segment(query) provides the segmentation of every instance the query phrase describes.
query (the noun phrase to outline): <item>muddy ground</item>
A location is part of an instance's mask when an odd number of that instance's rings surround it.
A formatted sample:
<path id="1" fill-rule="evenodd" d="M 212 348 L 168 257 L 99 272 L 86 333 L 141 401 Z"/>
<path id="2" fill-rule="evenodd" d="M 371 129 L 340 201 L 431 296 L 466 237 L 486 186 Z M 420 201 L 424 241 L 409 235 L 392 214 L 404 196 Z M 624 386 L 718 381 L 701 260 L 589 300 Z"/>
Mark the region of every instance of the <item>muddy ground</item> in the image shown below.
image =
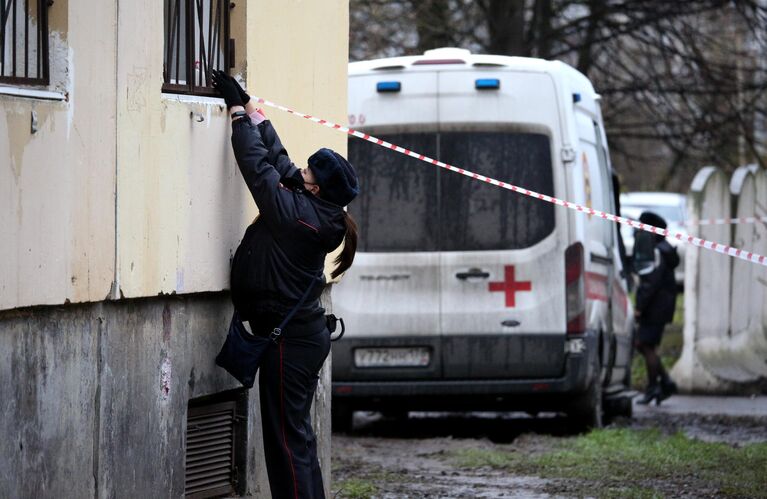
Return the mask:
<path id="1" fill-rule="evenodd" d="M 554 416 L 531 418 L 521 414 L 475 413 L 470 414 L 412 413 L 407 421 L 385 418 L 376 413 L 356 413 L 355 430 L 348 434 L 334 434 L 332 443 L 333 473 L 332 489 L 336 497 L 422 498 L 493 497 L 570 497 L 583 495 L 583 484 L 576 486 L 564 479 L 544 479 L 533 476 L 515 476 L 506 471 L 487 466 L 463 467 L 450 457 L 467 450 L 510 451 L 523 455 L 538 455 L 552 449 L 561 438 L 574 438 L 567 432 L 564 418 Z M 767 442 L 767 417 L 702 416 L 648 411 L 629 420 L 619 419 L 611 423 L 612 427 L 638 429 L 657 428 L 669 435 L 680 431 L 691 437 L 710 442 L 724 442 L 734 446 L 755 442 Z M 691 490 L 688 477 L 680 476 L 677 483 L 666 483 L 660 496 L 677 497 L 716 497 L 715 493 Z M 599 491 L 600 481 L 590 480 L 589 487 Z M 610 477 L 604 477 L 604 485 L 611 483 Z"/>

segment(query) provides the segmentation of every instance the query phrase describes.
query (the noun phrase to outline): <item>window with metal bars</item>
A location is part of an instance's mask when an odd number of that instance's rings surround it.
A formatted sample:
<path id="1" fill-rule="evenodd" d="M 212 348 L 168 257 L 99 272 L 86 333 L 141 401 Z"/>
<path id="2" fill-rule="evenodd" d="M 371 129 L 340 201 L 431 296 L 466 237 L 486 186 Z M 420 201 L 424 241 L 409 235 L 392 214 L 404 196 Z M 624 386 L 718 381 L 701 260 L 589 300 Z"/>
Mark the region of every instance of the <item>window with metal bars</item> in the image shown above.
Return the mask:
<path id="1" fill-rule="evenodd" d="M 162 91 L 170 93 L 191 94 L 216 96 L 210 77 L 210 71 L 216 69 L 228 72 L 233 58 L 234 44 L 230 37 L 230 10 L 233 6 L 229 0 L 164 0 L 164 80 Z"/>
<path id="2" fill-rule="evenodd" d="M 45 85 L 49 84 L 48 29 L 48 7 L 54 3 L 50 0 L 0 0 L 0 83 L 40 85 Z"/>
<path id="3" fill-rule="evenodd" d="M 186 498 L 199 499 L 243 494 L 245 483 L 245 466 L 247 443 L 247 394 L 242 390 L 236 390 L 190 401 L 187 416 L 185 463 L 185 494 Z"/>

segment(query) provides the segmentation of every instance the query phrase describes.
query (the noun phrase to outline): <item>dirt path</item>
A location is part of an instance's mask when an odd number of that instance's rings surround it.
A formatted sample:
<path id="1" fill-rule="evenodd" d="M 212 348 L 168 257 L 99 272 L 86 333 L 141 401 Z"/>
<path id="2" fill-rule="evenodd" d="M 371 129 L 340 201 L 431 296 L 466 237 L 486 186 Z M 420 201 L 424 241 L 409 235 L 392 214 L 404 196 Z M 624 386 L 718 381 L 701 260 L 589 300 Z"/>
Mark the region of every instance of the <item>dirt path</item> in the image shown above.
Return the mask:
<path id="1" fill-rule="evenodd" d="M 553 448 L 562 437 L 566 437 L 564 419 L 556 417 L 534 419 L 518 414 L 476 413 L 465 415 L 422 413 L 405 421 L 386 419 L 377 414 L 358 414 L 353 434 L 333 434 L 333 490 L 337 497 L 419 498 L 424 497 L 454 498 L 463 497 L 570 497 L 572 488 L 568 481 L 559 479 L 543 479 L 533 476 L 515 476 L 491 466 L 463 466 L 456 462 L 455 456 L 477 451 L 485 454 L 508 453 L 523 457 L 542 453 Z M 675 414 L 648 411 L 631 420 L 616 421 L 612 426 L 633 429 L 657 428 L 668 434 L 679 432 L 700 440 L 722 442 L 737 446 L 754 442 L 767 442 L 767 418 L 757 417 Z M 678 485 L 681 492 L 690 484 L 681 476 Z"/>
<path id="2" fill-rule="evenodd" d="M 492 470 L 472 470 L 456 469 L 439 458 L 447 452 L 462 448 L 494 445 L 487 441 L 443 438 L 408 440 L 388 438 L 343 436 L 334 441 L 334 480 L 341 481 L 350 478 L 363 478 L 372 482 L 384 492 L 379 497 L 443 497 L 447 498 L 468 497 L 551 497 L 537 492 L 546 483 L 539 478 L 509 476 L 503 472 Z"/>

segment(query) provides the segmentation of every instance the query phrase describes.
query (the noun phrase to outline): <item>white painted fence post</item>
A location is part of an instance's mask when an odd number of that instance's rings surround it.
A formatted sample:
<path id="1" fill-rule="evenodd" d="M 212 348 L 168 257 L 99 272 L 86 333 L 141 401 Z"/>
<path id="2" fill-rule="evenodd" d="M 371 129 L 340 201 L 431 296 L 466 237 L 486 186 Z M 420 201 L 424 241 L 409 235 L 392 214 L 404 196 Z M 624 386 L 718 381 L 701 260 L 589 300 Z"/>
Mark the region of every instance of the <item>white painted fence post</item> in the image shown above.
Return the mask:
<path id="1" fill-rule="evenodd" d="M 727 335 L 729 327 L 729 304 L 731 264 L 730 259 L 719 254 L 690 245 L 686 250 L 685 267 L 685 307 L 684 344 L 682 354 L 673 369 L 671 374 L 682 390 L 690 392 L 711 392 L 720 391 L 727 388 L 726 384 L 712 374 L 701 361 L 700 351 L 718 343 Z M 726 177 L 722 171 L 712 165 L 701 169 L 693 180 L 688 196 L 688 220 L 730 217 L 730 197 Z M 730 241 L 730 227 L 725 225 L 696 225 L 689 227 L 690 234 L 714 241 L 726 243 Z"/>
<path id="2" fill-rule="evenodd" d="M 762 376 L 767 376 L 767 343 L 762 333 L 762 317 L 763 297 L 759 292 L 763 286 L 756 278 L 763 272 L 760 267 L 739 259 L 731 259 L 732 275 L 729 337 L 713 356 L 713 363 L 720 364 L 716 370 L 717 374 L 730 381 L 746 383 L 758 380 Z M 730 184 L 730 191 L 732 198 L 733 216 L 737 218 L 754 217 L 757 198 L 754 169 L 744 165 L 734 172 Z M 731 244 L 735 247 L 754 251 L 758 237 L 756 223 L 739 223 L 732 225 L 733 239 Z M 704 363 L 709 363 L 704 357 Z"/>
<path id="3" fill-rule="evenodd" d="M 758 342 L 767 343 L 767 267 L 759 266 L 760 272 L 755 273 L 753 290 L 756 302 L 760 304 L 756 320 L 758 325 L 757 330 Z M 767 217 L 767 170 L 760 168 L 756 165 L 751 165 L 751 169 L 754 174 L 756 189 L 754 214 L 758 217 Z M 755 226 L 754 251 L 762 255 L 767 254 L 767 222 L 757 222 Z M 762 350 L 762 368 L 767 367 L 767 354 Z"/>

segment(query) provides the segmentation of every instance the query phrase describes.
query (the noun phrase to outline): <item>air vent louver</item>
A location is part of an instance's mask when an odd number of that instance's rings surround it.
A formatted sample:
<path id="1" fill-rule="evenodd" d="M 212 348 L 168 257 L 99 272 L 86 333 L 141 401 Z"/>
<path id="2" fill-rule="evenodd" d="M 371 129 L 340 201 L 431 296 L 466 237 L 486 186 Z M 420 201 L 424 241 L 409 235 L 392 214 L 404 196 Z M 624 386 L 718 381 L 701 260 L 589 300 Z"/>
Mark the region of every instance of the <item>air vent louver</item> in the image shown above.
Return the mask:
<path id="1" fill-rule="evenodd" d="M 186 439 L 185 493 L 186 497 L 198 499 L 234 494 L 235 476 L 235 437 L 236 401 L 219 403 L 189 408 L 187 420 Z"/>

